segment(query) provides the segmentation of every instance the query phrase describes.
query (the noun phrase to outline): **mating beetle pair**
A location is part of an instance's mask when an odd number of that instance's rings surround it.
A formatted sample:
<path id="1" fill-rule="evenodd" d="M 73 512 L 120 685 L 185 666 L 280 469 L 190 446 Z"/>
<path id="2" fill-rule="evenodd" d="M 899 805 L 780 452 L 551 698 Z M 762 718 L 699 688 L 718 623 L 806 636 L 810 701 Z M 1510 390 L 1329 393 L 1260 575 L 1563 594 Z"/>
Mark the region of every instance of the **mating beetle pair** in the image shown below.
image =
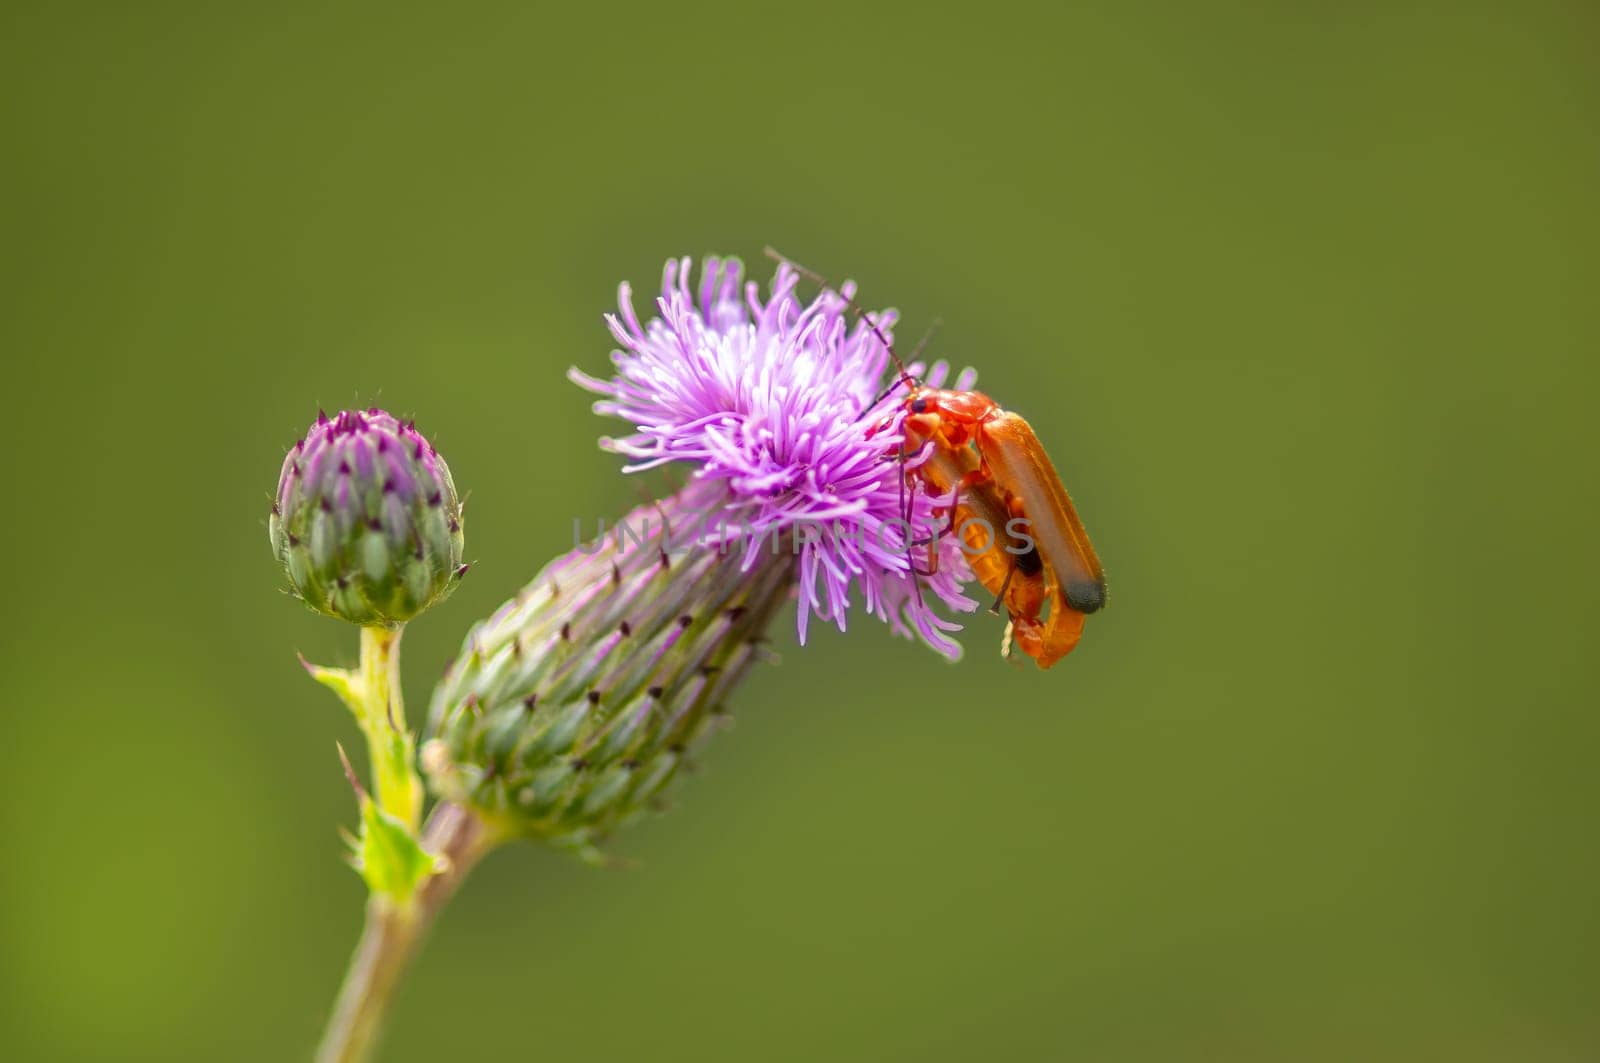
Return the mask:
<path id="1" fill-rule="evenodd" d="M 946 500 L 936 509 L 947 514 L 950 528 L 962 529 L 968 562 L 979 582 L 995 596 L 994 613 L 1004 604 L 1010 620 L 1002 648 L 1008 655 L 1014 646 L 1046 669 L 1067 655 L 1079 641 L 1086 616 L 1099 610 L 1106 601 L 1106 578 L 1082 523 L 1054 466 L 1028 422 L 979 392 L 927 388 L 912 378 L 872 318 L 851 304 L 884 345 L 909 393 L 903 403 L 902 436 L 891 452 L 901 459 L 928 451 L 926 459 L 905 469 L 906 484 Z M 820 284 L 827 281 L 768 247 L 768 256 L 787 263 Z M 936 546 L 930 546 L 928 575 L 936 563 Z M 1029 534 L 1018 539 L 1011 531 L 1023 527 Z M 873 434 L 886 426 L 887 422 L 868 429 Z M 1006 539 L 994 531 L 1006 527 Z"/>

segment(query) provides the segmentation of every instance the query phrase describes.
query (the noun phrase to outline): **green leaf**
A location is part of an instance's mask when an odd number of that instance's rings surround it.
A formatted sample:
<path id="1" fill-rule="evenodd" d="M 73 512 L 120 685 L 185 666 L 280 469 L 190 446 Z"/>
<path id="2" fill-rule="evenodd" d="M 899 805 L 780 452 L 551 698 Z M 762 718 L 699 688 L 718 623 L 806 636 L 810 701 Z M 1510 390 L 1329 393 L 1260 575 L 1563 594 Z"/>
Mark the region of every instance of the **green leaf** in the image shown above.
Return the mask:
<path id="1" fill-rule="evenodd" d="M 303 655 L 298 658 L 302 666 L 314 680 L 333 691 L 352 711 L 359 722 L 365 719 L 365 705 L 358 674 L 353 671 L 316 665 L 309 662 Z"/>
<path id="2" fill-rule="evenodd" d="M 352 841 L 351 864 L 366 882 L 371 893 L 385 896 L 402 905 L 407 904 L 423 881 L 443 868 L 441 861 L 427 852 L 406 822 L 380 808 L 361 785 L 342 748 L 338 746 L 338 752 L 346 775 L 357 797 L 361 816 L 360 836 Z"/>
<path id="3" fill-rule="evenodd" d="M 438 860 L 426 851 L 404 822 L 378 808 L 370 797 L 363 796 L 361 804 L 362 825 L 357 854 L 357 869 L 373 893 L 385 895 L 403 904 L 408 902 L 422 882 L 438 870 Z"/>

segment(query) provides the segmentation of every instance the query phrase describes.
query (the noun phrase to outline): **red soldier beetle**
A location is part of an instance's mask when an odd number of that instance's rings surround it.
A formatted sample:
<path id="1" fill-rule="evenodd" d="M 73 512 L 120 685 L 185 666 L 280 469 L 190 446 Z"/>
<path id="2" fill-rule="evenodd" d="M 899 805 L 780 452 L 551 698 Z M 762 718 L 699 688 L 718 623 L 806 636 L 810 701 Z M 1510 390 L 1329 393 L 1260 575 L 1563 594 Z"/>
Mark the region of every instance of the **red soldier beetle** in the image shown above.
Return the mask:
<path id="1" fill-rule="evenodd" d="M 1007 606 L 1017 647 L 1046 669 L 1071 652 L 1081 635 L 1085 617 L 1105 605 L 1106 585 L 1102 568 L 1068 494 L 1048 455 L 1027 422 L 980 393 L 919 388 L 906 400 L 905 432 L 908 446 L 934 444 L 928 460 L 911 472 L 936 492 L 959 493 L 952 521 L 963 522 L 962 505 L 983 523 L 963 531 L 967 560 L 981 583 Z M 982 551 L 977 537 L 987 533 L 990 541 Z M 1046 600 L 1050 605 L 1048 619 L 1041 619 Z"/>
<path id="2" fill-rule="evenodd" d="M 870 315 L 848 302 L 886 349 L 909 393 L 903 404 L 902 440 L 896 451 L 902 461 L 929 448 L 927 459 L 907 470 L 906 477 L 934 496 L 950 496 L 950 524 L 963 538 L 963 552 L 977 580 L 996 597 L 993 612 L 1005 604 L 1011 621 L 1004 647 L 1014 644 L 1046 670 L 1072 651 L 1079 640 L 1086 616 L 1099 610 L 1107 600 L 1104 571 L 1058 472 L 1028 422 L 979 392 L 927 388 L 912 378 Z M 766 253 L 826 287 L 829 282 L 768 247 Z M 930 545 L 930 567 L 936 556 L 936 543 Z"/>
<path id="3" fill-rule="evenodd" d="M 1032 536 L 1012 534 L 1026 528 L 1026 516 L 1013 512 L 993 483 L 972 481 L 980 465 L 971 445 L 956 446 L 945 440 L 936 441 L 925 461 L 907 474 L 922 482 L 930 494 L 950 497 L 946 531 L 953 529 L 961 537 L 963 554 L 975 576 L 996 598 L 992 611 L 998 613 L 1000 604 L 1006 605 L 1015 644 L 1036 661 L 1044 657 L 1045 638 L 1039 620 L 1049 596 L 1043 562 Z M 928 574 L 937 570 L 937 540 L 929 542 Z M 913 425 L 906 434 L 914 441 L 923 434 Z M 1002 649 L 1008 653 L 1013 641 L 1009 636 Z M 1052 647 L 1060 642 L 1059 638 L 1050 639 Z"/>

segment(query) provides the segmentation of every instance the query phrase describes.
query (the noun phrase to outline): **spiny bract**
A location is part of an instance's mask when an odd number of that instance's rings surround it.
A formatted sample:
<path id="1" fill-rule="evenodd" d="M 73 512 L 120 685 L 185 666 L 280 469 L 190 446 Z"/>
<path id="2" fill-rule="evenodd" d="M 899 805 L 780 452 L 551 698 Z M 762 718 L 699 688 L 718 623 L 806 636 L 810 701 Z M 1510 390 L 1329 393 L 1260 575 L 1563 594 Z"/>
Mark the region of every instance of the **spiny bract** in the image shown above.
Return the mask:
<path id="1" fill-rule="evenodd" d="M 725 698 L 753 662 L 762 658 L 767 624 L 792 587 L 795 560 L 787 547 L 746 572 L 738 553 L 696 540 L 693 519 L 715 494 L 702 485 L 626 516 L 615 535 L 556 559 L 517 596 L 473 630 L 434 693 L 422 763 L 437 794 L 471 808 L 501 831 L 539 839 L 593 857 L 596 843 L 649 808 L 721 716 Z"/>

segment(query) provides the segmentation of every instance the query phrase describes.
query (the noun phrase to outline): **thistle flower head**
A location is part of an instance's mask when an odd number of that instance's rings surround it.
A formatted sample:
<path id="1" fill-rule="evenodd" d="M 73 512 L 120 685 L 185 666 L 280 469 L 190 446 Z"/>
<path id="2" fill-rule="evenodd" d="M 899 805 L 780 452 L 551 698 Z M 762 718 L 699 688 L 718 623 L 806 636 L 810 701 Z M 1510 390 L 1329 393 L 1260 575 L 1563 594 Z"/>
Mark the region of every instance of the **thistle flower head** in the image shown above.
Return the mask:
<path id="1" fill-rule="evenodd" d="M 689 290 L 689 260 L 668 262 L 657 317 L 641 325 L 623 284 L 620 315 L 607 318 L 618 343 L 615 378 L 601 381 L 573 369 L 571 379 L 602 396 L 596 411 L 629 421 L 634 432 L 603 444 L 628 458 L 631 471 L 677 462 L 690 469 L 689 482 L 670 496 L 625 516 L 613 533 L 555 560 L 519 594 L 472 631 L 434 692 L 422 762 L 436 793 L 471 810 L 500 830 L 589 853 L 613 829 L 659 803 L 661 793 L 723 715 L 725 700 L 752 662 L 761 659 L 769 621 L 798 585 L 801 641 L 812 613 L 844 627 L 852 593 L 859 593 L 868 612 L 954 657 L 960 648 L 944 634 L 957 626 L 931 611 L 930 599 L 964 610 L 976 606 L 959 589 L 971 576 L 955 536 L 941 536 L 937 575 L 916 572 L 927 548 L 907 542 L 912 529 L 936 529 L 935 499 L 906 485 L 907 457 L 898 453 L 903 401 L 884 394 L 889 351 L 868 323 L 849 317 L 850 285 L 801 304 L 796 270 L 781 265 L 765 301 L 735 261 L 707 260 L 698 295 Z M 940 364 L 927 373 L 930 386 L 941 384 L 948 370 Z M 886 311 L 872 317 L 882 331 L 894 320 Z"/>
<path id="2" fill-rule="evenodd" d="M 860 593 L 865 611 L 954 658 L 960 649 L 945 633 L 960 627 L 930 609 L 930 598 L 965 612 L 977 604 L 960 592 L 971 575 L 954 537 L 941 538 L 936 575 L 918 575 L 927 549 L 907 543 L 911 528 L 925 534 L 942 523 L 931 513 L 937 501 L 904 485 L 905 460 L 895 454 L 903 396 L 883 395 L 890 359 L 884 343 L 869 324 L 848 312 L 854 285 L 824 291 L 806 304 L 795 295 L 800 275 L 788 264 L 780 264 L 764 301 L 755 282 L 743 283 L 738 260 L 706 259 L 697 293 L 690 288 L 691 261 L 668 261 L 654 319 L 640 323 L 626 282 L 619 288 L 619 314 L 606 317 L 620 348 L 612 354 L 617 375 L 605 381 L 572 369 L 573 382 L 603 396 L 594 409 L 632 424 L 633 433 L 601 444 L 629 459 L 629 472 L 683 462 L 695 483 L 707 485 L 711 514 L 702 524 L 709 533 L 742 542 L 745 570 L 758 566 L 773 536 L 789 536 L 797 560 L 798 632 L 803 643 L 811 614 L 845 627 L 852 591 Z M 885 310 L 870 317 L 887 339 L 895 314 Z M 929 370 L 926 383 L 940 387 L 948 370 L 942 363 Z M 970 372 L 956 386 L 971 387 Z"/>
<path id="3" fill-rule="evenodd" d="M 362 625 L 399 625 L 450 593 L 464 572 L 461 508 L 447 464 L 410 422 L 401 422 L 379 408 L 344 411 L 331 418 L 323 414 L 285 458 L 269 525 L 270 541 L 296 595 L 316 611 Z"/>

